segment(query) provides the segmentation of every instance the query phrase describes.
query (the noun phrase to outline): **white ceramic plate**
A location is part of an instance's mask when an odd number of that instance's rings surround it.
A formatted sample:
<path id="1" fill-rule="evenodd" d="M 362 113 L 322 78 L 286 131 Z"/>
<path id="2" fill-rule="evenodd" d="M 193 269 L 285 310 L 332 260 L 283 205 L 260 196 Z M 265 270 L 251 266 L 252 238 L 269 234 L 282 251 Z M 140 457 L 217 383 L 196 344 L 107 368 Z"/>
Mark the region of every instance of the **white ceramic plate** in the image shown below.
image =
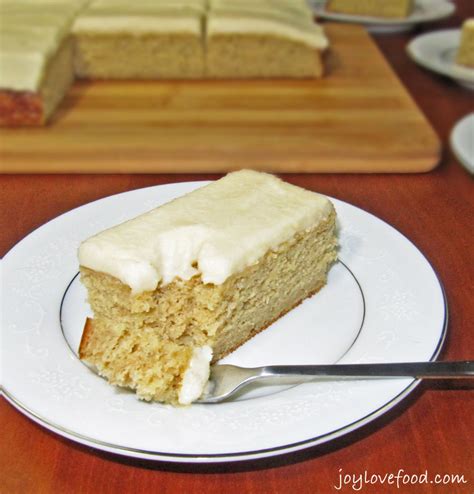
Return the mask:
<path id="1" fill-rule="evenodd" d="M 423 67 L 441 75 L 446 76 L 456 81 L 457 83 L 470 89 L 474 89 L 474 69 L 456 64 L 455 59 L 460 43 L 461 29 L 451 29 L 447 30 L 436 31 L 421 35 L 412 40 L 407 47 L 408 55 L 417 63 Z"/>
<path id="2" fill-rule="evenodd" d="M 423 23 L 436 21 L 451 16 L 455 11 L 455 5 L 446 0 L 416 0 L 414 10 L 411 15 L 404 19 L 384 19 L 375 17 L 363 16 L 349 15 L 331 12 L 326 9 L 327 0 L 309 0 L 314 12 L 319 18 L 336 21 L 363 24 L 371 33 L 393 33 L 407 31 L 412 29 L 417 25 Z"/>
<path id="3" fill-rule="evenodd" d="M 88 313 L 84 292 L 77 278 L 76 251 L 80 241 L 94 233 L 152 208 L 203 185 L 205 181 L 158 186 L 115 195 L 75 209 L 45 224 L 16 245 L 3 259 L 2 332 L 3 385 L 6 398 L 23 413 L 54 432 L 78 442 L 100 449 L 134 457 L 182 462 L 218 462 L 259 458 L 291 452 L 334 439 L 373 420 L 402 400 L 418 383 L 412 378 L 372 381 L 308 383 L 286 388 L 256 388 L 231 402 L 214 405 L 195 405 L 185 408 L 139 402 L 132 393 L 112 387 L 82 364 L 75 355 L 85 317 Z M 423 255 L 399 232 L 370 214 L 339 200 L 334 200 L 338 215 L 342 262 L 332 268 L 327 287 L 225 359 L 243 365 L 289 363 L 423 361 L 434 359 L 440 350 L 446 330 L 447 310 L 442 289 L 435 273 Z"/>
<path id="4" fill-rule="evenodd" d="M 450 136 L 450 142 L 453 152 L 461 164 L 472 174 L 474 174 L 474 113 L 471 113 L 457 122 Z"/>

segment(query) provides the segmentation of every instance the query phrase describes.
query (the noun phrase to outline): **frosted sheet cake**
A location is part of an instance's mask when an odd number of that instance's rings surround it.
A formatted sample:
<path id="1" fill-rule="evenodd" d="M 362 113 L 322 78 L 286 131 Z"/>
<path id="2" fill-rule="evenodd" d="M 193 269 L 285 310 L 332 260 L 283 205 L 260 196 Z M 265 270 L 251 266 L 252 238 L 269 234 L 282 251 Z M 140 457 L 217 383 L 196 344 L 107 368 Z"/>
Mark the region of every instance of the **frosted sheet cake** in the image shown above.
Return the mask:
<path id="1" fill-rule="evenodd" d="M 88 299 L 95 317 L 86 324 L 80 347 L 80 357 L 98 370 L 110 383 L 135 390 L 139 398 L 177 404 L 188 404 L 200 397 L 208 379 L 210 362 L 219 360 L 318 290 L 326 283 L 328 270 L 336 258 L 335 210 L 326 197 L 284 182 L 269 174 L 244 170 L 230 174 L 221 179 L 127 222 L 105 231 L 83 242 L 79 249 L 80 276 L 88 292 Z"/>
<path id="2" fill-rule="evenodd" d="M 323 29 L 314 23 L 312 12 L 304 0 L 137 0 L 133 2 L 126 0 L 0 0 L 1 27 L 0 32 L 0 126 L 43 125 L 50 119 L 75 77 L 87 79 L 147 79 L 258 78 L 314 78 L 323 75 L 323 53 L 329 44 Z"/>

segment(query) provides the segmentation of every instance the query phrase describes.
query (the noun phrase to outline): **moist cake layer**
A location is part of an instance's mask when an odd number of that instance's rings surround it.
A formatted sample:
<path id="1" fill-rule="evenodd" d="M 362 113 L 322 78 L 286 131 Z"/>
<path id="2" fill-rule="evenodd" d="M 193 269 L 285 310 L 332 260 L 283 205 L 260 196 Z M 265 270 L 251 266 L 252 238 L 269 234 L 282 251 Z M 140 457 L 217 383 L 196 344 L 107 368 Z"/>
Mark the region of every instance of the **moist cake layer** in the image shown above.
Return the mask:
<path id="1" fill-rule="evenodd" d="M 325 71 L 321 54 L 309 46 L 291 41 L 283 37 L 274 35 L 270 36 L 255 34 L 247 34 L 243 36 L 237 33 L 214 34 L 208 44 L 206 60 L 206 73 L 210 78 L 231 79 L 268 78 L 310 78 L 321 77 Z"/>
<path id="2" fill-rule="evenodd" d="M 123 33 L 119 34 L 82 34 L 75 37 L 75 72 L 77 77 L 87 79 L 196 79 L 202 77 L 204 72 L 204 64 L 201 39 L 195 35 L 184 32 L 170 34 L 165 31 L 160 33 L 153 34 L 148 33 L 141 35 Z M 119 56 L 110 56 L 114 53 L 119 53 Z"/>

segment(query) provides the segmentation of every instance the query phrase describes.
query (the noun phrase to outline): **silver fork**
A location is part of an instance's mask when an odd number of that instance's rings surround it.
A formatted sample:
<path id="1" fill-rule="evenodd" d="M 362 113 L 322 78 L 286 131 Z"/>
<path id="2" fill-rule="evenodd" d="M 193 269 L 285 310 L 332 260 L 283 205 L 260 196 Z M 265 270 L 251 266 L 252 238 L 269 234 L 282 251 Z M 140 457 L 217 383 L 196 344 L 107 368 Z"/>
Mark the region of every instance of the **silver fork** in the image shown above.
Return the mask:
<path id="1" fill-rule="evenodd" d="M 247 368 L 230 365 L 215 365 L 211 367 L 210 379 L 206 390 L 197 403 L 217 403 L 227 399 L 249 384 L 261 381 L 273 384 L 297 384 L 318 379 L 372 379 L 410 377 L 422 379 L 474 378 L 474 361 L 464 361 L 442 362 L 435 361 L 433 362 L 384 363 L 354 364 L 314 365 L 275 365 L 251 368 Z"/>

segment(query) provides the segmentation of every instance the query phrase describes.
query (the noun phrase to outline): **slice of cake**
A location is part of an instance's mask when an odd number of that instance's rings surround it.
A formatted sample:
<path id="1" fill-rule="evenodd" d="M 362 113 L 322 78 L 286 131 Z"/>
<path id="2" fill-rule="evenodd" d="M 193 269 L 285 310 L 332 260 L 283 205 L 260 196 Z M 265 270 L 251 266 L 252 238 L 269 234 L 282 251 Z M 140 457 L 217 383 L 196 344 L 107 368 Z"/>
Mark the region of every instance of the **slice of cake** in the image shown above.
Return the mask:
<path id="1" fill-rule="evenodd" d="M 95 317 L 86 325 L 80 347 L 80 357 L 93 366 L 113 384 L 134 389 L 141 399 L 186 404 L 199 398 L 208 379 L 210 361 L 221 359 L 326 284 L 328 270 L 336 258 L 335 211 L 330 201 L 323 196 L 286 183 L 271 175 L 244 170 L 232 173 L 221 179 L 127 222 L 98 234 L 82 243 L 79 250 L 81 278 L 88 291 L 88 299 Z"/>
<path id="2" fill-rule="evenodd" d="M 386 18 L 406 18 L 413 12 L 414 4 L 414 0 L 328 0 L 325 8 L 329 11 L 345 14 L 375 17 Z"/>
<path id="3" fill-rule="evenodd" d="M 75 69 L 78 77 L 96 79 L 190 79 L 202 77 L 204 72 L 203 19 L 205 12 L 204 0 L 197 2 L 193 0 L 177 2 L 170 2 L 142 0 L 128 3 L 121 0 L 113 0 L 106 2 L 100 0 L 92 3 L 89 7 L 76 21 L 73 28 L 75 43 Z"/>
<path id="4" fill-rule="evenodd" d="M 4 1 L 0 3 L 0 15 L 2 19 L 2 27 L 0 33 L 0 125 L 14 126 L 19 125 L 42 125 L 49 119 L 67 91 L 74 77 L 72 43 L 69 36 L 69 27 L 75 14 L 80 8 L 80 2 L 53 1 L 43 2 L 39 0 L 35 3 L 30 1 L 18 0 L 17 2 Z"/>
<path id="5" fill-rule="evenodd" d="M 39 29 L 35 27 L 30 30 L 22 28 L 5 30 L 0 35 L 0 124 L 12 126 L 21 125 L 41 125 L 47 122 L 63 98 L 74 78 L 73 69 L 73 56 L 72 43 L 66 34 L 62 35 L 59 30 L 51 29 Z M 28 36 L 23 34 L 28 30 Z"/>
<path id="6" fill-rule="evenodd" d="M 456 63 L 470 67 L 474 67 L 474 17 L 465 21 L 462 27 L 461 37 L 460 44 L 456 57 Z"/>
<path id="7" fill-rule="evenodd" d="M 308 6 L 298 2 L 266 1 L 247 2 L 242 0 L 222 1 L 214 0 L 208 13 L 206 39 L 207 50 L 206 65 L 206 73 L 209 77 L 220 78 L 273 78 L 277 77 L 300 78 L 322 77 L 323 72 L 322 54 L 329 44 L 322 28 L 314 23 L 311 11 Z"/>

